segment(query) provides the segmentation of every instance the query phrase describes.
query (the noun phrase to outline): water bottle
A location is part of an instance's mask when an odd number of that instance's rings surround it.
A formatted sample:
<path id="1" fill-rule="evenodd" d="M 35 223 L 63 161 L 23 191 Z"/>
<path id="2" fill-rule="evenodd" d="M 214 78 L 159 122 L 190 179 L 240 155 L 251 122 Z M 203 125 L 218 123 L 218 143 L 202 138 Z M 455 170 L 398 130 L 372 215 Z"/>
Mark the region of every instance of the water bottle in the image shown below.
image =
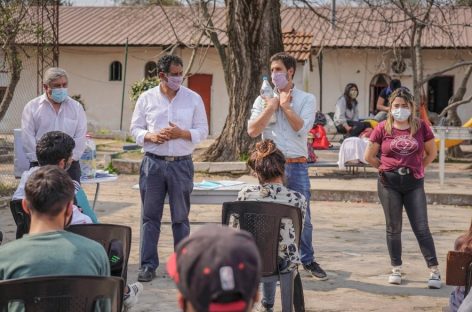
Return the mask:
<path id="1" fill-rule="evenodd" d="M 274 92 L 268 80 L 268 78 L 267 76 L 263 76 L 263 82 L 260 90 L 260 94 L 262 98 L 264 110 L 267 106 L 267 104 L 264 98 L 273 98 L 274 96 Z M 276 117 L 275 112 L 271 117 L 269 121 L 269 124 L 275 123 L 276 121 Z"/>
<path id="2" fill-rule="evenodd" d="M 81 173 L 81 179 L 91 179 L 95 178 L 96 172 L 96 147 L 95 143 L 92 138 L 88 133 L 86 136 L 85 149 L 80 159 Z"/>

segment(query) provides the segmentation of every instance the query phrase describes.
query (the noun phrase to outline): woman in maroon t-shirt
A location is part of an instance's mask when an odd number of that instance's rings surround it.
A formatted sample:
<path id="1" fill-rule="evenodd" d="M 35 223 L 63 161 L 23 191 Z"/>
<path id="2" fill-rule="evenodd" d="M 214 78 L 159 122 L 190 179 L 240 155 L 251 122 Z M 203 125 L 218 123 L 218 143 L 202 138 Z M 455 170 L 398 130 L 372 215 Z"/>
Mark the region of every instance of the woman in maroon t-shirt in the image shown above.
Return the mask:
<path id="1" fill-rule="evenodd" d="M 404 206 L 412 228 L 428 267 L 431 271 L 428 281 L 429 288 L 441 288 L 441 282 L 434 242 L 428 224 L 426 198 L 424 188 L 424 168 L 434 160 L 437 154 L 434 137 L 430 127 L 416 117 L 416 109 L 411 93 L 405 88 L 399 88 L 392 93 L 389 99 L 390 105 L 387 120 L 378 124 L 371 134 L 369 144 L 364 157 L 371 165 L 379 170 L 378 193 L 385 214 L 387 243 L 392 267 L 392 273 L 389 277 L 389 284 L 401 284 L 401 248 L 402 212 Z M 377 157 L 379 151 L 381 156 Z"/>

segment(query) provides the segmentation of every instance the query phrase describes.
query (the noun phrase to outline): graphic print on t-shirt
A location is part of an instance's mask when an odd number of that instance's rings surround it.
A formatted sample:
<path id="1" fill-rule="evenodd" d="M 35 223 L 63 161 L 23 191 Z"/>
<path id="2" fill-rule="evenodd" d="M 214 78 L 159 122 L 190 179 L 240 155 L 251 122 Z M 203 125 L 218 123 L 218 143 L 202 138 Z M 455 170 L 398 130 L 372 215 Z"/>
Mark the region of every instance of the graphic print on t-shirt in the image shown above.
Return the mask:
<path id="1" fill-rule="evenodd" d="M 418 150 L 418 144 L 417 140 L 409 135 L 401 135 L 396 137 L 392 140 L 390 144 L 390 148 L 393 152 L 401 155 L 404 156 L 410 155 L 414 153 Z"/>

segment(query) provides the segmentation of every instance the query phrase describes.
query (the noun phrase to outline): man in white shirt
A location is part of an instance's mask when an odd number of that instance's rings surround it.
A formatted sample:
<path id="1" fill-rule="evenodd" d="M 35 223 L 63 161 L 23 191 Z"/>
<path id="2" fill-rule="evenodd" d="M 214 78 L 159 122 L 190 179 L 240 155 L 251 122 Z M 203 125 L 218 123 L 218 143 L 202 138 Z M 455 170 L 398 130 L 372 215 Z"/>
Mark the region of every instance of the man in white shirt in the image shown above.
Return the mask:
<path id="1" fill-rule="evenodd" d="M 272 139 L 284 155 L 286 159 L 285 174 L 287 188 L 299 192 L 304 195 L 307 201 L 307 209 L 301 238 L 300 249 L 302 266 L 317 279 L 326 280 L 328 275 L 315 260 L 312 239 L 313 227 L 311 222 L 310 199 L 310 181 L 308 176 L 307 157 L 307 136 L 314 123 L 316 108 L 316 96 L 296 88 L 293 82 L 296 66 L 296 60 L 287 53 L 281 52 L 271 56 L 271 76 L 275 89 L 276 97 L 263 99 L 260 95 L 254 102 L 250 119 L 248 123 L 248 134 L 252 137 L 256 137 L 262 134 L 262 139 Z M 275 113 L 276 119 L 274 123 L 269 122 Z"/>
<path id="2" fill-rule="evenodd" d="M 179 57 L 172 55 L 165 55 L 159 59 L 157 66 L 160 82 L 158 86 L 145 92 L 138 98 L 132 118 L 130 129 L 138 144 L 144 147 L 145 155 L 141 165 L 139 182 L 143 211 L 143 226 L 140 271 L 138 277 L 138 281 L 149 282 L 155 277 L 155 271 L 159 265 L 157 250 L 165 196 L 168 195 L 171 214 L 174 246 L 189 234 L 190 230 L 188 216 L 190 208 L 190 195 L 193 189 L 193 181 L 194 169 L 191 155 L 196 144 L 205 139 L 208 134 L 208 125 L 204 105 L 200 95 L 181 85 L 183 78 L 183 62 Z"/>
<path id="3" fill-rule="evenodd" d="M 46 133 L 52 131 L 61 131 L 67 134 L 73 138 L 75 142 L 75 147 L 73 151 L 73 161 L 68 171 L 72 179 L 80 183 L 80 167 L 79 160 L 85 148 L 85 139 L 87 128 L 87 122 L 85 112 L 81 104 L 69 97 L 67 91 L 68 83 L 68 79 L 66 71 L 60 68 L 54 67 L 48 69 L 44 75 L 44 94 L 28 102 L 23 110 L 21 123 L 22 125 L 22 134 L 23 148 L 31 168 L 38 165 L 36 153 L 36 142 Z"/>

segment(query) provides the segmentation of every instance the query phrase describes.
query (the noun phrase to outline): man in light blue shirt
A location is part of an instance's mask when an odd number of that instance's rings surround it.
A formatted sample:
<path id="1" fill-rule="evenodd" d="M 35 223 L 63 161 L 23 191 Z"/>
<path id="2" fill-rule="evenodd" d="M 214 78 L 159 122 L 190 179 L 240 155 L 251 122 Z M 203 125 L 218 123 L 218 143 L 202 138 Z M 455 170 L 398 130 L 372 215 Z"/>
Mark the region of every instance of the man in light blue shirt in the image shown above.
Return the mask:
<path id="1" fill-rule="evenodd" d="M 308 203 L 303 231 L 301 239 L 301 260 L 305 269 L 318 279 L 326 280 L 327 276 L 323 269 L 315 262 L 312 241 L 312 234 L 313 228 L 311 222 L 310 203 L 310 183 L 308 175 L 307 158 L 307 135 L 313 124 L 316 110 L 316 101 L 315 96 L 295 88 L 293 81 L 297 61 L 287 53 L 282 52 L 271 56 L 271 73 L 272 81 L 275 86 L 276 97 L 263 99 L 259 96 L 254 102 L 251 116 L 248 125 L 248 134 L 252 137 L 256 137 L 261 134 L 263 139 L 272 139 L 283 153 L 286 159 L 285 175 L 287 182 L 287 187 L 304 195 Z M 271 118 L 274 113 L 276 117 L 276 122 Z"/>
<path id="2" fill-rule="evenodd" d="M 139 182 L 143 212 L 143 223 L 141 257 L 141 267 L 138 277 L 138 281 L 149 282 L 155 277 L 155 271 L 159 265 L 157 250 L 165 197 L 169 196 L 174 244 L 176 245 L 191 232 L 188 218 L 190 207 L 190 195 L 193 189 L 193 183 L 194 169 L 191 155 L 196 145 L 208 136 L 208 125 L 204 105 L 200 95 L 181 85 L 183 78 L 183 63 L 179 57 L 172 55 L 165 55 L 157 62 L 160 82 L 158 86 L 143 93 L 138 99 L 132 118 L 130 129 L 138 144 L 144 147 L 145 155 L 141 165 Z"/>

